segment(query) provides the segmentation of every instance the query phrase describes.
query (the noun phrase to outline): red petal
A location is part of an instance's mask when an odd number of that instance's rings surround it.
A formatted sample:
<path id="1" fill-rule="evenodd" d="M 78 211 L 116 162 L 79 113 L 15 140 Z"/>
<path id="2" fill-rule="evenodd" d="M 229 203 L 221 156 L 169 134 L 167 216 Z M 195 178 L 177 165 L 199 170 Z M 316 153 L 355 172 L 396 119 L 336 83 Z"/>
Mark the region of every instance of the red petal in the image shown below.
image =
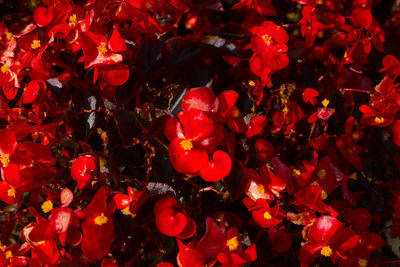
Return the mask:
<path id="1" fill-rule="evenodd" d="M 307 103 L 308 102 L 314 105 L 317 103 L 317 99 L 316 98 L 319 94 L 320 93 L 316 90 L 311 88 L 306 88 L 302 95 L 303 101 Z"/>
<path id="2" fill-rule="evenodd" d="M 102 67 L 99 70 L 100 74 L 104 81 L 110 85 L 115 86 L 119 86 L 125 83 L 129 78 L 129 69 L 127 65 L 123 64 L 114 64 L 114 65 Z"/>
<path id="3" fill-rule="evenodd" d="M 71 190 L 67 188 L 65 188 L 61 191 L 60 195 L 60 199 L 61 201 L 62 207 L 67 207 L 73 200 L 73 194 Z"/>
<path id="4" fill-rule="evenodd" d="M 193 109 L 202 111 L 207 112 L 216 112 L 218 108 L 218 100 L 213 91 L 213 90 L 207 87 L 200 87 L 196 88 L 193 88 L 187 92 L 182 100 L 181 105 L 182 110 L 184 111 Z"/>
<path id="5" fill-rule="evenodd" d="M 180 212 L 176 212 L 177 206 L 176 200 L 170 197 L 162 199 L 157 202 L 154 208 L 156 226 L 160 232 L 168 236 L 176 236 L 183 232 L 188 222 L 188 218 L 184 214 Z"/>
<path id="6" fill-rule="evenodd" d="M 16 96 L 18 93 L 18 88 L 17 88 L 13 86 L 4 86 L 3 85 L 2 90 L 4 94 L 8 101 L 9 100 L 13 100 Z"/>
<path id="7" fill-rule="evenodd" d="M 199 141 L 204 139 L 210 136 L 214 130 L 213 122 L 206 116 L 204 112 L 197 110 L 190 110 L 186 111 L 178 112 L 178 117 L 182 124 L 184 133 L 186 138 L 195 141 Z"/>
<path id="8" fill-rule="evenodd" d="M 41 27 L 48 25 L 53 19 L 54 17 L 53 10 L 53 6 L 49 6 L 49 8 L 41 7 L 37 7 L 34 12 L 33 17 L 34 20 L 37 25 Z"/>
<path id="9" fill-rule="evenodd" d="M 265 163 L 269 162 L 275 154 L 275 149 L 273 145 L 268 140 L 264 139 L 256 139 L 254 143 L 254 150 L 256 154 L 257 159 L 262 162 Z"/>
<path id="10" fill-rule="evenodd" d="M 124 209 L 130 205 L 130 200 L 128 195 L 123 194 L 119 193 L 119 194 L 114 195 L 113 200 L 116 204 L 118 209 L 124 210 L 122 209 Z"/>
<path id="11" fill-rule="evenodd" d="M 119 33 L 117 29 L 117 27 L 115 27 L 113 31 L 109 42 L 109 46 L 112 52 L 121 52 L 126 50 L 127 48 L 124 40 Z"/>
<path id="12" fill-rule="evenodd" d="M 226 177 L 230 173 L 232 166 L 232 162 L 230 157 L 226 152 L 219 150 L 218 150 L 214 152 L 212 160 L 209 161 L 208 164 L 204 165 L 200 170 L 200 175 L 205 181 L 212 182 L 218 181 Z"/>
<path id="13" fill-rule="evenodd" d="M 37 98 L 39 94 L 40 88 L 41 88 L 38 82 L 36 81 L 33 81 L 29 82 L 25 90 L 24 89 L 23 97 L 22 102 L 23 100 L 23 104 L 29 104 L 34 102 Z"/>
<path id="14" fill-rule="evenodd" d="M 327 245 L 330 241 L 335 235 L 343 226 L 343 224 L 335 218 L 330 216 L 322 216 L 311 226 L 309 234 L 310 234 L 310 238 L 315 241 L 322 245 Z"/>
<path id="15" fill-rule="evenodd" d="M 399 147 L 400 147 L 400 120 L 397 120 L 392 127 L 392 131 L 393 139 L 394 143 Z"/>
<path id="16" fill-rule="evenodd" d="M 184 139 L 176 138 L 170 143 L 168 148 L 169 156 L 171 163 L 175 170 L 181 173 L 190 174 L 194 174 L 198 172 L 207 163 L 208 159 L 208 155 L 205 150 L 201 150 L 194 148 L 190 150 L 184 150 L 181 145 L 181 143 Z"/>
<path id="17" fill-rule="evenodd" d="M 96 174 L 97 170 L 97 160 L 94 156 L 90 155 L 84 155 L 75 159 L 71 167 L 71 175 L 74 180 L 78 182 L 78 186 L 80 190 L 81 189 L 86 186 L 86 185 L 93 177 Z"/>
<path id="18" fill-rule="evenodd" d="M 0 129 L 0 156 L 7 155 L 12 155 L 16 151 L 18 144 L 15 136 L 13 132 L 13 131 L 6 129 Z"/>

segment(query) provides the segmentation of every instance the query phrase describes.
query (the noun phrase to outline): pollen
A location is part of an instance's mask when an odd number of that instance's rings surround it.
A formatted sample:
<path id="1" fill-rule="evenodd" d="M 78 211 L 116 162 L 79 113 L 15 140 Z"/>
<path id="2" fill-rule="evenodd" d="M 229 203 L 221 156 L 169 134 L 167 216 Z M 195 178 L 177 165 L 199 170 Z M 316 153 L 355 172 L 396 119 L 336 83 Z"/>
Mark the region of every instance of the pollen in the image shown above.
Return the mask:
<path id="1" fill-rule="evenodd" d="M 325 256 L 326 257 L 330 257 L 332 254 L 332 248 L 331 250 L 330 246 L 324 246 L 321 250 L 321 255 Z"/>
<path id="2" fill-rule="evenodd" d="M 0 162 L 1 162 L 3 166 L 7 166 L 8 165 L 10 161 L 9 154 L 5 154 L 5 155 L 0 156 Z"/>
<path id="3" fill-rule="evenodd" d="M 265 193 L 265 189 L 263 185 L 262 184 L 258 184 L 260 185 L 257 185 L 257 189 L 258 193 L 263 194 Z"/>
<path id="4" fill-rule="evenodd" d="M 9 188 L 11 189 L 8 189 L 7 193 L 9 197 L 11 197 L 15 198 L 16 196 L 16 190 L 13 188 Z"/>
<path id="5" fill-rule="evenodd" d="M 321 193 L 321 199 L 324 200 L 328 197 L 328 195 L 326 191 L 324 190 L 322 190 Z"/>
<path id="6" fill-rule="evenodd" d="M 97 47 L 98 53 L 103 54 L 104 54 L 108 51 L 106 47 L 106 44 L 104 42 L 100 43 Z"/>
<path id="7" fill-rule="evenodd" d="M 181 148 L 186 151 L 191 150 L 193 148 L 193 144 L 192 144 L 191 140 L 185 139 L 187 140 L 182 140 L 180 143 Z"/>
<path id="8" fill-rule="evenodd" d="M 267 211 L 263 214 L 264 219 L 268 220 L 272 219 L 272 218 L 271 214 Z"/>
<path id="9" fill-rule="evenodd" d="M 329 106 L 330 101 L 329 100 L 325 98 L 322 102 L 321 102 L 324 107 L 327 108 L 328 104 Z"/>
<path id="10" fill-rule="evenodd" d="M 252 80 L 251 80 L 247 83 L 251 86 L 255 86 L 257 84 Z"/>
<path id="11" fill-rule="evenodd" d="M 37 241 L 37 245 L 39 245 L 40 246 L 45 244 L 45 241 L 43 240 L 38 242 Z"/>
<path id="12" fill-rule="evenodd" d="M 10 39 L 14 36 L 13 35 L 11 32 L 7 32 L 6 34 L 6 38 L 9 39 Z"/>
<path id="13" fill-rule="evenodd" d="M 4 64 L 3 66 L 2 64 L 1 71 L 3 73 L 5 73 L 9 71 L 10 67 L 6 64 Z"/>
<path id="14" fill-rule="evenodd" d="M 301 175 L 301 171 L 297 169 L 293 169 L 293 173 L 296 177 L 297 176 Z"/>
<path id="15" fill-rule="evenodd" d="M 271 45 L 272 41 L 272 37 L 267 34 L 263 36 L 262 37 L 262 38 L 264 41 L 268 46 Z"/>
<path id="16" fill-rule="evenodd" d="M 382 117 L 375 117 L 374 121 L 377 123 L 379 123 L 379 124 L 384 122 L 384 118 Z"/>
<path id="17" fill-rule="evenodd" d="M 31 47 L 32 49 L 36 49 L 40 47 L 41 45 L 40 40 L 33 40 L 32 45 L 31 43 Z"/>
<path id="18" fill-rule="evenodd" d="M 231 239 L 227 240 L 226 244 L 230 251 L 232 251 L 236 250 L 239 246 L 239 242 L 237 238 L 237 236 L 232 237 Z"/>
<path id="19" fill-rule="evenodd" d="M 12 258 L 13 255 L 11 251 L 9 249 L 8 252 L 7 250 L 5 254 L 6 258 L 7 259 Z"/>
<path id="20" fill-rule="evenodd" d="M 48 200 L 44 202 L 43 203 L 41 207 L 43 212 L 46 213 L 50 212 L 53 208 L 53 204 L 51 200 Z"/>
<path id="21" fill-rule="evenodd" d="M 130 209 L 128 205 L 127 207 L 122 210 L 122 211 L 125 215 L 130 216 L 133 218 L 137 217 L 135 216 L 137 215 L 132 213 L 131 214 Z"/>
<path id="22" fill-rule="evenodd" d="M 108 218 L 103 214 L 105 213 L 101 213 L 101 215 L 97 216 L 94 220 L 95 224 L 98 225 L 102 225 L 108 222 Z"/>
<path id="23" fill-rule="evenodd" d="M 235 118 L 239 117 L 240 113 L 238 109 L 236 109 L 232 112 L 232 116 Z"/>
<path id="24" fill-rule="evenodd" d="M 361 267 L 366 267 L 368 265 L 368 261 L 365 259 L 359 258 L 358 261 L 358 265 Z"/>
<path id="25" fill-rule="evenodd" d="M 320 169 L 317 174 L 317 175 L 320 179 L 324 179 L 325 178 L 327 173 L 326 169 Z"/>
<path id="26" fill-rule="evenodd" d="M 78 23 L 77 22 L 77 18 L 76 14 L 74 14 L 70 16 L 69 19 L 69 23 L 74 24 Z"/>

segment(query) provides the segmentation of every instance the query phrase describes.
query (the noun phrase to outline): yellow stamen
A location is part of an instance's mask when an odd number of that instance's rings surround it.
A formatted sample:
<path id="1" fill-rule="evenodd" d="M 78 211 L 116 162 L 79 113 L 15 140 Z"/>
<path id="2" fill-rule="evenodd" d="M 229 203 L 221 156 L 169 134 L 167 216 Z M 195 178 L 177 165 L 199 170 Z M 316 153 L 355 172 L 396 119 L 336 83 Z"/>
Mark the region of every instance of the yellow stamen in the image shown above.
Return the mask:
<path id="1" fill-rule="evenodd" d="M 262 184 L 258 184 L 260 185 L 257 185 L 257 189 L 258 193 L 263 194 L 265 193 L 265 189 L 263 185 Z"/>
<path id="2" fill-rule="evenodd" d="M 321 199 L 324 200 L 328 197 L 328 195 L 326 191 L 324 190 L 322 190 L 321 193 Z"/>
<path id="3" fill-rule="evenodd" d="M 69 19 L 69 23 L 74 24 L 78 23 L 77 22 L 77 18 L 76 14 L 74 14 L 70 16 Z"/>
<path id="4" fill-rule="evenodd" d="M 235 118 L 239 117 L 240 113 L 238 109 L 237 108 L 233 110 L 235 111 L 232 112 L 232 116 Z"/>
<path id="5" fill-rule="evenodd" d="M 296 177 L 297 176 L 301 175 L 301 171 L 297 169 L 293 169 L 293 173 Z"/>
<path id="6" fill-rule="evenodd" d="M 32 45 L 31 43 L 31 47 L 32 49 L 36 49 L 40 47 L 41 45 L 40 40 L 33 40 Z"/>
<path id="7" fill-rule="evenodd" d="M 262 38 L 264 41 L 268 46 L 271 45 L 272 41 L 272 37 L 267 34 L 263 36 L 262 37 Z"/>
<path id="8" fill-rule="evenodd" d="M 39 245 L 40 246 L 45 244 L 45 241 L 43 240 L 38 242 L 37 241 L 37 245 Z"/>
<path id="9" fill-rule="evenodd" d="M 9 71 L 10 67 L 6 64 L 4 64 L 3 66 L 2 64 L 1 71 L 3 73 L 5 73 Z"/>
<path id="10" fill-rule="evenodd" d="M 230 251 L 232 251 L 236 250 L 239 246 L 239 242 L 236 236 L 232 237 L 231 239 L 227 240 L 226 244 L 228 247 Z"/>
<path id="11" fill-rule="evenodd" d="M 382 117 L 375 117 L 375 120 L 373 120 L 377 123 L 383 123 L 384 122 L 384 118 Z"/>
<path id="12" fill-rule="evenodd" d="M 101 213 L 101 215 L 97 216 L 94 220 L 95 224 L 98 225 L 102 225 L 108 222 L 108 218 L 103 214 L 105 213 Z"/>
<path id="13" fill-rule="evenodd" d="M 6 253 L 5 257 L 6 255 L 6 259 L 12 258 L 13 255 L 11 251 L 10 250 L 6 251 L 5 255 Z"/>
<path id="14" fill-rule="evenodd" d="M 180 143 L 181 148 L 186 151 L 191 150 L 193 148 L 193 144 L 192 144 L 191 140 L 185 139 L 187 140 L 182 140 Z"/>
<path id="15" fill-rule="evenodd" d="M 264 219 L 268 220 L 272 219 L 272 218 L 271 214 L 267 211 L 263 214 Z"/>
<path id="16" fill-rule="evenodd" d="M 368 265 L 368 261 L 365 259 L 359 258 L 358 261 L 358 265 L 361 267 L 366 267 Z"/>
<path id="17" fill-rule="evenodd" d="M 317 174 L 317 175 L 320 179 L 324 179 L 325 178 L 327 173 L 326 169 L 320 169 Z"/>
<path id="18" fill-rule="evenodd" d="M 8 165 L 10 161 L 9 154 L 5 154 L 5 155 L 0 156 L 0 162 L 1 162 L 3 166 L 7 166 Z"/>
<path id="19" fill-rule="evenodd" d="M 9 39 L 11 39 L 13 36 L 13 34 L 9 32 L 6 33 L 6 38 Z"/>
<path id="20" fill-rule="evenodd" d="M 41 207 L 43 212 L 46 213 L 50 212 L 53 208 L 53 204 L 51 200 L 48 200 L 44 202 L 43 203 Z"/>
<path id="21" fill-rule="evenodd" d="M 130 209 L 128 205 L 126 208 L 121 211 L 125 214 L 125 215 L 130 216 L 133 218 L 137 217 L 135 216 L 137 215 L 132 213 L 131 214 Z"/>
<path id="22" fill-rule="evenodd" d="M 329 100 L 325 98 L 321 103 L 322 103 L 322 104 L 325 108 L 329 105 L 330 101 Z"/>
<path id="23" fill-rule="evenodd" d="M 98 53 L 103 54 L 104 54 L 108 51 L 106 47 L 106 44 L 104 42 L 100 43 L 97 47 Z"/>
<path id="24" fill-rule="evenodd" d="M 252 80 L 251 80 L 247 83 L 251 86 L 255 86 L 257 84 Z"/>
<path id="25" fill-rule="evenodd" d="M 324 246 L 321 250 L 321 255 L 325 256 L 326 257 L 330 257 L 332 254 L 332 248 L 331 250 L 330 246 Z"/>
<path id="26" fill-rule="evenodd" d="M 358 133 L 353 133 L 352 135 L 353 139 L 358 139 L 360 137 Z"/>
<path id="27" fill-rule="evenodd" d="M 15 199 L 16 195 L 16 190 L 13 188 L 9 188 L 11 189 L 8 189 L 7 193 L 9 197 L 14 197 Z"/>

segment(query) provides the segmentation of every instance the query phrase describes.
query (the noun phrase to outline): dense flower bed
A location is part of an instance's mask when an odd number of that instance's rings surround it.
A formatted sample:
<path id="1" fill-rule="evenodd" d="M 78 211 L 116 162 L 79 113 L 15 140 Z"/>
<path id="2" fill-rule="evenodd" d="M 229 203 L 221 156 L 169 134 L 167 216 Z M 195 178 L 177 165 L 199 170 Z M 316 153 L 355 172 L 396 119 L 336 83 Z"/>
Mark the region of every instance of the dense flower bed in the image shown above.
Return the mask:
<path id="1" fill-rule="evenodd" d="M 398 1 L 362 0 L 78 0 L 27 0 L 23 1 L 2 1 L 0 29 L 0 266 L 155 266 L 159 267 L 236 266 L 388 266 L 399 262 L 400 214 L 400 60 L 400 6 Z"/>

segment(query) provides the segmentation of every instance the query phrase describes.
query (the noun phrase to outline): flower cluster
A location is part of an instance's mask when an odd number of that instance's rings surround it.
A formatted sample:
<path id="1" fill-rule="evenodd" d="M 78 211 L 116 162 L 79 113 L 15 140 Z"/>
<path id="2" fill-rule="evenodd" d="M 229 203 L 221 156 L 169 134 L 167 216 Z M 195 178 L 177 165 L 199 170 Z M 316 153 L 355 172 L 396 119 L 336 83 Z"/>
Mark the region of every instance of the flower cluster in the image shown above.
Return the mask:
<path id="1" fill-rule="evenodd" d="M 0 31 L 0 266 L 98 266 L 105 267 L 128 266 L 186 267 L 209 266 L 332 266 L 347 267 L 388 266 L 399 262 L 400 212 L 400 51 L 398 47 L 400 32 L 400 6 L 397 1 L 295 0 L 22 0 L 2 2 Z"/>

